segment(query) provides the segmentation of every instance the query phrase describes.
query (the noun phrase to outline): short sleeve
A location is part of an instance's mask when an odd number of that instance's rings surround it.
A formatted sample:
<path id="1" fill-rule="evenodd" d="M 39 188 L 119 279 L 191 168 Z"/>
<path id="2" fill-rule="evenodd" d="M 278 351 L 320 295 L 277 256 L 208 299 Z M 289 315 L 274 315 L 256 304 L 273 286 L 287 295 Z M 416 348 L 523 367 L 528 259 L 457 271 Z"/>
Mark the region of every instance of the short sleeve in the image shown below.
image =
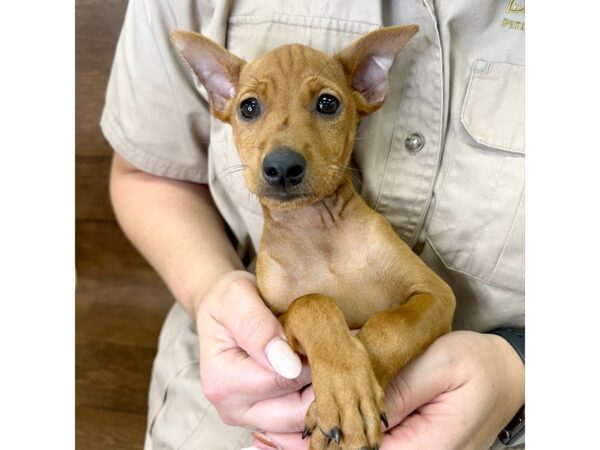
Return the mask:
<path id="1" fill-rule="evenodd" d="M 106 95 L 106 101 L 101 120 L 101 129 L 112 148 L 131 164 L 148 173 L 169 178 L 207 184 L 207 151 L 211 118 L 207 103 L 197 88 L 192 75 L 171 44 L 169 36 L 178 26 L 169 1 L 130 0 L 125 20 L 118 43 Z"/>

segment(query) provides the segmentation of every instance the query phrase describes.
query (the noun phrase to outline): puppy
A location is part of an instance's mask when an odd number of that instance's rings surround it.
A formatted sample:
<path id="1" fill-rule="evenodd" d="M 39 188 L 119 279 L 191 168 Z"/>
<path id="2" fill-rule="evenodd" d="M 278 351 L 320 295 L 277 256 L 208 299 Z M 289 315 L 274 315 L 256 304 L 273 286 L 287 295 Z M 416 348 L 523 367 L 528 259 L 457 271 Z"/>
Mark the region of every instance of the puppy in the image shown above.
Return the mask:
<path id="1" fill-rule="evenodd" d="M 384 28 L 365 35 L 333 57 L 303 45 L 286 45 L 272 50 L 254 62 L 246 62 L 199 34 L 175 30 L 172 40 L 208 92 L 212 115 L 232 126 L 234 141 L 244 168 L 245 184 L 261 203 L 265 221 L 256 267 L 258 288 L 267 305 L 281 320 L 289 343 L 296 352 L 307 357 L 311 368 L 315 398 L 306 415 L 304 436 L 311 435 L 310 450 L 323 450 L 333 443 L 343 450 L 378 449 L 381 443 L 381 421 L 387 423 L 383 393 L 390 380 L 409 361 L 424 351 L 436 338 L 450 330 L 456 302 L 451 289 L 417 257 L 396 234 L 388 221 L 369 207 L 354 189 L 349 165 L 359 119 L 381 108 L 389 86 L 389 72 L 395 57 L 419 29 L 414 25 Z M 356 336 L 350 330 L 361 328 Z"/>

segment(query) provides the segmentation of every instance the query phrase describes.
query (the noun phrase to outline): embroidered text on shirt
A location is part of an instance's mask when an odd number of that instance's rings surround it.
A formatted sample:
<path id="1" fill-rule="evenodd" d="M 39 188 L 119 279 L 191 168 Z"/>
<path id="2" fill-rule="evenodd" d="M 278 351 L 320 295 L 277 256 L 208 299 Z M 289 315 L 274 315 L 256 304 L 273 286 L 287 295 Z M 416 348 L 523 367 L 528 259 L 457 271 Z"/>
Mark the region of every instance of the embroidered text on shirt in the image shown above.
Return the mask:
<path id="1" fill-rule="evenodd" d="M 513 29 L 517 30 L 524 31 L 525 23 L 524 21 L 518 21 L 507 18 L 509 17 L 505 17 L 502 21 L 501 26 L 503 28 Z M 517 0 L 509 0 L 505 13 L 508 14 L 525 14 L 525 7 L 518 3 Z"/>

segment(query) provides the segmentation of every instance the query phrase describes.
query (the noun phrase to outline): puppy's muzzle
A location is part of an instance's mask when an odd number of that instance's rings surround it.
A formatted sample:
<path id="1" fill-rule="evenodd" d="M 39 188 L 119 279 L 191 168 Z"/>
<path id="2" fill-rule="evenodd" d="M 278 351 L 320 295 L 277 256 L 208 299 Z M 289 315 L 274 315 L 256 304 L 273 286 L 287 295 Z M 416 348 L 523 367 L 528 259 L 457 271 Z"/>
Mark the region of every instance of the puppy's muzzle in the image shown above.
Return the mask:
<path id="1" fill-rule="evenodd" d="M 262 170 L 262 174 L 265 181 L 271 186 L 276 189 L 282 189 L 284 190 L 297 185 L 301 183 L 304 177 L 306 170 L 306 161 L 303 155 L 286 147 L 282 147 L 274 150 L 263 159 Z"/>

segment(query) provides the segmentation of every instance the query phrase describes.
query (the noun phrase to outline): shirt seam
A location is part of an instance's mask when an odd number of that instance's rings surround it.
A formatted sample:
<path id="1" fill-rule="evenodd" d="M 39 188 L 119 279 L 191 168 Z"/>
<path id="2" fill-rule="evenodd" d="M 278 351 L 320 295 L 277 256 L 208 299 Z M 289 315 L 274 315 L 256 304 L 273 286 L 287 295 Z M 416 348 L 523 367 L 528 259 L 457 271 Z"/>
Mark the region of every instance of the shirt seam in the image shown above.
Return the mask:
<path id="1" fill-rule="evenodd" d="M 291 19 L 303 19 L 310 20 L 317 19 L 331 22 L 332 21 L 351 24 L 366 25 L 366 26 L 380 28 L 382 24 L 354 20 L 350 20 L 339 18 L 319 16 L 310 16 L 274 13 L 270 16 L 238 15 L 229 17 L 228 21 L 233 24 L 248 23 L 258 24 L 274 22 L 276 23 L 293 25 L 298 26 L 305 26 L 307 25 L 295 23 L 290 20 L 290 21 L 281 20 L 286 18 Z M 362 34 L 363 32 L 348 31 L 357 34 Z M 337 29 L 337 31 L 345 31 L 347 30 Z"/>
<path id="2" fill-rule="evenodd" d="M 198 365 L 200 360 L 190 360 L 180 364 L 173 374 L 164 385 L 164 391 L 162 394 L 162 401 L 160 406 L 149 421 L 148 432 L 152 438 L 152 431 L 159 415 L 164 408 L 166 403 L 166 399 L 169 388 L 173 381 L 179 377 L 183 371 L 191 365 Z M 210 406 L 207 406 L 207 411 Z M 195 418 L 198 418 L 197 414 Z"/>
<path id="3" fill-rule="evenodd" d="M 469 267 L 474 254 L 475 254 L 487 224 L 488 224 L 493 216 L 492 211 L 492 205 L 493 201 L 497 196 L 498 188 L 503 174 L 502 172 L 504 168 L 506 160 L 506 157 L 504 157 L 497 172 L 497 176 L 492 189 L 485 203 L 485 220 L 482 220 L 476 232 L 477 234 L 472 246 L 468 257 L 464 264 L 465 268 Z"/>
<path id="4" fill-rule="evenodd" d="M 197 412 L 195 412 L 196 420 L 197 418 L 197 423 L 183 442 L 178 445 L 177 449 L 179 450 L 189 442 L 203 422 L 209 411 L 212 407 L 212 404 L 208 403 L 203 410 L 201 416 L 198 416 Z"/>
<path id="5" fill-rule="evenodd" d="M 426 226 L 425 221 L 429 210 L 431 206 L 432 200 L 435 190 L 435 186 L 439 173 L 441 165 L 441 161 L 444 153 L 444 136 L 445 132 L 444 115 L 444 110 L 446 106 L 444 99 L 444 54 L 442 44 L 437 18 L 432 7 L 428 2 L 424 2 L 432 20 L 435 31 L 437 45 L 439 49 L 439 54 L 440 62 L 438 66 L 438 73 L 441 93 L 439 107 L 440 115 L 439 119 L 440 123 L 440 129 L 438 135 L 438 142 L 437 157 L 431 182 L 429 188 L 427 197 L 420 216 L 415 227 L 410 243 L 411 247 L 415 245 L 419 240 L 422 230 Z M 438 207 L 436 203 L 434 210 Z"/>
<path id="6" fill-rule="evenodd" d="M 183 120 L 179 103 L 175 94 L 174 93 L 175 91 L 170 73 L 165 62 L 164 56 L 160 49 L 154 32 L 148 20 L 147 22 L 148 28 L 159 56 L 164 72 L 168 81 L 171 97 L 177 111 L 177 115 L 179 123 L 180 129 L 185 129 L 184 121 Z M 171 17 L 173 23 L 177 24 L 175 16 L 171 7 L 171 3 L 167 1 L 167 8 Z"/>
<path id="7" fill-rule="evenodd" d="M 207 184 L 207 182 L 204 169 L 198 168 L 191 168 L 175 164 L 147 152 L 141 149 L 127 139 L 123 131 L 118 124 L 113 114 L 106 107 L 103 112 L 100 125 L 105 137 L 115 152 L 118 153 L 126 160 L 141 170 L 150 174 L 178 180 L 194 182 L 200 184 Z"/>
<path id="8" fill-rule="evenodd" d="M 426 241 L 430 246 L 435 254 L 444 266 L 445 268 L 454 272 L 459 273 L 468 277 L 476 280 L 481 283 L 495 287 L 513 293 L 520 295 L 524 295 L 526 293 L 524 291 L 516 289 L 501 285 L 497 283 L 486 280 L 464 271 L 450 266 L 443 259 L 433 243 L 428 237 Z"/>
<path id="9" fill-rule="evenodd" d="M 519 210 L 523 202 L 524 198 L 524 187 L 521 192 L 520 200 L 515 212 L 515 214 L 512 221 L 511 226 L 505 238 L 504 244 L 500 253 L 494 264 L 492 272 L 489 278 L 493 278 L 495 275 L 506 250 L 511 236 L 515 227 L 519 214 Z"/>
<path id="10" fill-rule="evenodd" d="M 394 144 L 396 140 L 395 138 L 398 132 L 401 110 L 402 112 L 402 106 L 406 93 L 406 88 L 405 83 L 402 83 L 402 90 L 398 104 L 394 125 L 389 144 L 389 148 L 383 172 L 382 181 L 374 208 L 381 213 L 385 213 L 390 205 L 388 200 L 381 210 L 379 208 L 386 183 L 386 178 L 389 170 L 390 162 L 395 147 Z M 414 47 L 411 46 L 411 58 L 413 57 Z"/>

